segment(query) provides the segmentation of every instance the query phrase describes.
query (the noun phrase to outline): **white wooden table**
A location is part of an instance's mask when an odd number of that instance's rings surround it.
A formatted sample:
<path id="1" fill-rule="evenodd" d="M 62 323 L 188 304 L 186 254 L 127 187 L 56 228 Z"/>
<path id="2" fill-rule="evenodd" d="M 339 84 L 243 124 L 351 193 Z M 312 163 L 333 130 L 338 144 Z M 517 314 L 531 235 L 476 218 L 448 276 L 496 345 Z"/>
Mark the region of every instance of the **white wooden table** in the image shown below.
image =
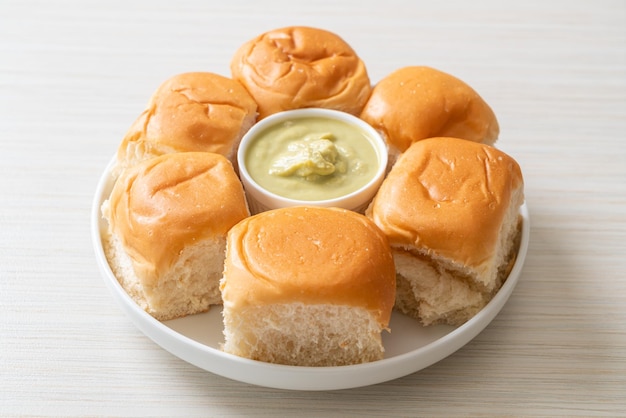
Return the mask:
<path id="1" fill-rule="evenodd" d="M 471 2 L 366 1 L 250 2 L 239 0 L 166 2 L 112 1 L 102 2 L 1 0 L 0 15 L 0 416 L 501 416 L 616 416 L 626 414 L 626 3 L 622 0 L 575 1 Z M 453 74 L 471 84 L 494 108 L 502 127 L 498 146 L 515 157 L 523 167 L 532 224 L 530 248 L 521 281 L 502 312 L 477 338 L 448 358 L 420 372 L 376 386 L 333 392 L 294 392 L 255 387 L 213 375 L 172 356 L 137 331 L 112 298 L 98 272 L 90 241 L 89 212 L 97 181 L 126 130 L 158 84 L 175 73 L 198 70 L 227 74 L 231 55 L 240 44 L 266 30 L 289 25 L 310 25 L 332 30 L 346 39 L 366 62 L 373 83 L 401 65 L 429 65 Z"/>

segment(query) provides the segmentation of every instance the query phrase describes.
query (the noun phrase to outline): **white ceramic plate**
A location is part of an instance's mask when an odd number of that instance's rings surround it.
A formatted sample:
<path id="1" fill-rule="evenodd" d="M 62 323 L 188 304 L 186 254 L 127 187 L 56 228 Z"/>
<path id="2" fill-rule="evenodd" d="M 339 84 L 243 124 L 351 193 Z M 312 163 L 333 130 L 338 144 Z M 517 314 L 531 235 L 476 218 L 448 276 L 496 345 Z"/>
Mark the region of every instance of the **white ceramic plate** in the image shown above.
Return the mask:
<path id="1" fill-rule="evenodd" d="M 110 174 L 111 162 L 101 177 L 94 199 L 92 210 L 92 238 L 98 264 L 109 289 L 139 330 L 164 349 L 176 356 L 204 370 L 235 380 L 261 386 L 284 389 L 301 390 L 333 390 L 360 387 L 388 381 L 413 373 L 429 366 L 452 354 L 473 339 L 494 319 L 510 296 L 520 277 L 528 247 L 530 230 L 528 209 L 525 204 L 521 209 L 523 220 L 521 243 L 515 264 L 506 282 L 489 304 L 470 320 L 460 327 L 442 326 L 422 327 L 414 320 L 396 312 L 392 314 L 390 326 L 392 333 L 382 333 L 387 356 L 382 360 L 364 364 L 336 367 L 306 367 L 278 365 L 245 359 L 219 351 L 219 344 L 223 341 L 221 309 L 215 306 L 207 313 L 160 323 L 144 311 L 131 299 L 120 285 L 111 270 L 104 254 L 101 235 L 107 226 L 100 213 L 100 206 L 110 193 L 113 183 Z"/>

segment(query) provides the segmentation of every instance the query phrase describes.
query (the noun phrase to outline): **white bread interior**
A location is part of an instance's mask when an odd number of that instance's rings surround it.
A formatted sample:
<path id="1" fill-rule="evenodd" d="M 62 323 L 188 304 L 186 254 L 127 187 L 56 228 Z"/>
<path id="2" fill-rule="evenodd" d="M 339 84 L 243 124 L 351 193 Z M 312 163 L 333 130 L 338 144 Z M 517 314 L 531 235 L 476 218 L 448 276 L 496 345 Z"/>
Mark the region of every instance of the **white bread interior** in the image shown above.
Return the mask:
<path id="1" fill-rule="evenodd" d="M 225 326 L 225 342 L 222 350 L 239 356 L 272 363 L 303 366 L 337 366 L 369 362 L 381 359 L 384 353 L 381 337 L 381 327 L 375 316 L 365 308 L 328 304 L 308 304 L 297 302 L 257 306 L 239 311 L 228 310 L 224 316 Z"/>
<path id="2" fill-rule="evenodd" d="M 519 207 L 515 202 L 519 201 L 520 190 L 513 199 L 499 234 L 499 243 L 493 262 L 489 264 L 493 270 L 482 275 L 473 269 L 443 257 L 429 256 L 426 252 L 397 246 L 392 247 L 397 275 L 396 309 L 419 320 L 424 325 L 446 324 L 453 325 L 460 325 L 470 319 L 490 301 L 508 276 L 516 257 L 521 229 Z"/>
<path id="3" fill-rule="evenodd" d="M 212 305 L 221 304 L 221 295 L 219 289 L 219 282 L 222 275 L 225 246 L 225 238 L 221 237 L 202 240 L 191 246 L 187 246 L 177 258 L 171 268 L 162 274 L 156 282 L 145 284 L 136 274 L 130 258 L 124 249 L 118 237 L 106 232 L 104 242 L 105 254 L 114 274 L 122 286 L 135 302 L 148 313 L 157 319 L 163 321 L 208 311 Z"/>

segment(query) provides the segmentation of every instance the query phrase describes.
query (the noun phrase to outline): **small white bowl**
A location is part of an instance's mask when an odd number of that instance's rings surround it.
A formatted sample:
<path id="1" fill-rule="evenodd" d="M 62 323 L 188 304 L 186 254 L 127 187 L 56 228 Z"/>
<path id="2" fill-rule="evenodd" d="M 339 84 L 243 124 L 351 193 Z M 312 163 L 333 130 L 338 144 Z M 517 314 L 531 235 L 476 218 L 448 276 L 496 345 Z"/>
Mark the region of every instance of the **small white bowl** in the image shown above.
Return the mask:
<path id="1" fill-rule="evenodd" d="M 377 131 L 370 125 L 357 117 L 347 113 L 335 110 L 319 108 L 305 108 L 280 112 L 269 116 L 256 123 L 245 135 L 242 139 L 238 149 L 237 160 L 241 180 L 245 189 L 250 209 L 253 214 L 273 209 L 296 206 L 306 205 L 324 207 L 338 207 L 362 213 L 367 207 L 378 190 L 385 176 L 388 159 L 386 143 Z M 372 179 L 359 189 L 339 197 L 322 200 L 301 200 L 285 197 L 269 191 L 254 180 L 246 166 L 246 155 L 250 146 L 260 134 L 270 127 L 287 121 L 310 117 L 331 119 L 350 124 L 364 133 L 374 147 L 378 158 L 376 172 Z"/>

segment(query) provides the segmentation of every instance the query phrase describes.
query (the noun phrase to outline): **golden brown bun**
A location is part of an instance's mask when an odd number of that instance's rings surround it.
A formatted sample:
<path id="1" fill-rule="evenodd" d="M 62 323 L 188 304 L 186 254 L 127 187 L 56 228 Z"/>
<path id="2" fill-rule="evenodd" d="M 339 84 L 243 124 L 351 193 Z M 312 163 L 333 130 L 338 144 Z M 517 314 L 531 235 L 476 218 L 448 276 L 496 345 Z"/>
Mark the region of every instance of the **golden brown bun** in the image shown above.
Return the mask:
<path id="1" fill-rule="evenodd" d="M 214 153 L 190 152 L 168 154 L 145 161 L 124 171 L 117 180 L 110 196 L 103 206 L 103 213 L 109 224 L 109 261 L 119 280 L 131 296 L 150 313 L 160 319 L 169 319 L 208 309 L 209 303 L 220 303 L 219 282 L 223 268 L 226 234 L 231 227 L 249 215 L 242 186 L 231 164 L 225 157 Z"/>
<path id="2" fill-rule="evenodd" d="M 264 33 L 242 45 L 235 53 L 231 62 L 231 73 L 233 78 L 241 82 L 251 94 L 259 105 L 259 119 L 280 111 L 309 107 L 320 107 L 344 111 L 356 115 L 360 113 L 371 92 L 371 85 L 364 63 L 344 40 L 335 34 L 321 29 L 295 26 L 277 29 Z"/>
<path id="3" fill-rule="evenodd" d="M 228 235 L 225 267 L 221 287 L 224 304 L 225 336 L 224 350 L 233 354 L 264 361 L 300 365 L 334 365 L 358 363 L 382 358 L 383 350 L 380 334 L 388 325 L 395 298 L 395 273 L 392 256 L 386 238 L 366 216 L 338 208 L 295 207 L 268 211 L 248 218 L 233 227 Z"/>
<path id="4" fill-rule="evenodd" d="M 386 237 L 364 216 L 344 209 L 309 207 L 296 207 L 269 211 L 247 218 L 231 229 L 228 235 L 228 249 L 222 293 L 229 305 L 241 307 L 253 305 L 290 302 L 315 303 L 329 303 L 364 307 L 375 313 L 381 325 L 387 326 L 393 301 L 394 268 Z"/>
<path id="5" fill-rule="evenodd" d="M 412 305 L 404 311 L 422 319 L 426 323 L 445 322 L 455 324 L 465 321 L 486 303 L 502 282 L 502 272 L 510 260 L 518 231 L 519 208 L 523 202 L 523 180 L 519 165 L 512 157 L 490 146 L 460 139 L 443 137 L 426 139 L 413 144 L 401 156 L 388 175 L 366 213 L 387 236 L 393 249 L 399 283 L 408 281 L 406 288 L 414 288 L 416 295 L 398 291 L 397 305 Z M 419 303 L 410 303 L 402 299 L 412 295 L 430 311 L 428 315 L 417 311 Z"/>
<path id="6" fill-rule="evenodd" d="M 461 138 L 490 145 L 496 142 L 499 132 L 499 127 L 495 114 L 486 102 L 468 84 L 448 74 L 426 66 L 409 66 L 397 70 L 382 79 L 375 87 L 360 116 L 364 120 L 381 132 L 387 140 L 392 156 L 403 152 L 413 143 L 422 139 L 440 136 Z"/>
<path id="7" fill-rule="evenodd" d="M 133 165 L 140 161 L 167 153 L 200 151 L 217 153 L 225 156 L 234 162 L 238 143 L 246 132 L 256 121 L 257 105 L 247 91 L 239 82 L 213 73 L 203 72 L 192 72 L 177 75 L 165 81 L 153 94 L 147 107 L 131 126 L 119 147 L 117 157 L 119 166 L 123 168 Z"/>

